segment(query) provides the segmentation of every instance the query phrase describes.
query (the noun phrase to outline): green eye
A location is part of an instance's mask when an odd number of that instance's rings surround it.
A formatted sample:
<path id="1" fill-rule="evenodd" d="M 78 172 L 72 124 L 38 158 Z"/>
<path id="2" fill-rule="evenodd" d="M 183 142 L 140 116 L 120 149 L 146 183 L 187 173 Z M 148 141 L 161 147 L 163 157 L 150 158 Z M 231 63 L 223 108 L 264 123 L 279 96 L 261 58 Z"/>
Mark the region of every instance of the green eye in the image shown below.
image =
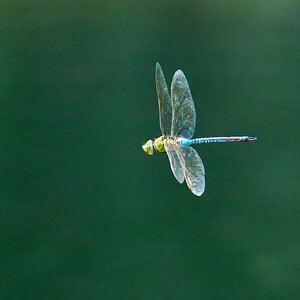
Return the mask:
<path id="1" fill-rule="evenodd" d="M 143 151 L 149 155 L 153 155 L 154 153 L 153 144 L 152 140 L 148 140 L 142 147 Z"/>

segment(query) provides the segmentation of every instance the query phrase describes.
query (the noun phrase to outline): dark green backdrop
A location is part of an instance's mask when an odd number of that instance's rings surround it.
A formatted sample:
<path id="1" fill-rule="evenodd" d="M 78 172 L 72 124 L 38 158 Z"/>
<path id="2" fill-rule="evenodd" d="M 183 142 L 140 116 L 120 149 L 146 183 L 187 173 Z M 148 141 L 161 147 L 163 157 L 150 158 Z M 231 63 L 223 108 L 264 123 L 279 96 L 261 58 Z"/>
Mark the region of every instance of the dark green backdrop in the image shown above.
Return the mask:
<path id="1" fill-rule="evenodd" d="M 233 300 L 300 299 L 299 185 L 300 39 L 299 0 L 232 1 L 228 0 L 146 1 L 47 1 L 3 0 L 0 5 L 0 141 L 0 237 L 0 299 L 88 299 L 119 300 L 188 299 Z M 230 135 L 256 135 L 260 141 L 254 143 L 201 145 L 196 147 L 206 166 L 206 191 L 201 198 L 195 197 L 185 185 L 179 185 L 172 175 L 166 155 L 146 156 L 140 148 L 144 140 L 160 135 L 154 76 L 156 61 L 161 63 L 169 84 L 176 69 L 181 68 L 188 78 L 197 110 L 197 136 Z"/>

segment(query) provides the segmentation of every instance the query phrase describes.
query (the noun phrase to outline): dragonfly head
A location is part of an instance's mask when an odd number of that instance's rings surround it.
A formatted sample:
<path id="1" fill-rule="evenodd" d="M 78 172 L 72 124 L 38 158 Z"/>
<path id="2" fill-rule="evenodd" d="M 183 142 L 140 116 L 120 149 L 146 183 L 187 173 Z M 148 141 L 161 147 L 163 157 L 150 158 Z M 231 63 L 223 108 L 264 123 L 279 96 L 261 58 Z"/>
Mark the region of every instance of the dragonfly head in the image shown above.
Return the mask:
<path id="1" fill-rule="evenodd" d="M 142 149 L 145 150 L 143 151 L 149 155 L 153 155 L 154 153 L 154 145 L 152 140 L 151 139 L 149 140 L 144 144 L 143 143 Z"/>
<path id="2" fill-rule="evenodd" d="M 154 145 L 155 150 L 158 152 L 165 152 L 165 150 L 163 136 L 159 136 L 161 137 L 156 138 L 153 143 Z"/>
<path id="3" fill-rule="evenodd" d="M 163 136 L 162 136 L 158 138 L 155 138 L 154 141 L 152 140 L 151 139 L 146 142 L 142 147 L 145 153 L 149 154 L 147 155 L 152 155 L 156 152 L 165 152 L 165 150 Z"/>

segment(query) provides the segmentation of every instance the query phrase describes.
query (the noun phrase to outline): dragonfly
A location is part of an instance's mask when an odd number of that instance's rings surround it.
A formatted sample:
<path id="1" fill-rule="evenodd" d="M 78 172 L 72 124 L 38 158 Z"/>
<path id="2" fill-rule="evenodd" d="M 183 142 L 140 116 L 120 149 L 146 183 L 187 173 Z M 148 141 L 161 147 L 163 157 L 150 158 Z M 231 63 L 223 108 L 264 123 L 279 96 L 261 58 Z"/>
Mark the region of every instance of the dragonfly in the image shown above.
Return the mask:
<path id="1" fill-rule="evenodd" d="M 156 88 L 158 97 L 159 115 L 159 121 L 162 136 L 153 139 L 149 139 L 146 143 L 142 145 L 142 149 L 149 155 L 156 153 L 162 153 L 166 152 L 170 163 L 171 169 L 177 181 L 182 184 L 185 180 L 189 189 L 197 196 L 201 196 L 205 188 L 205 171 L 203 163 L 197 151 L 190 146 L 195 144 L 212 143 L 237 142 L 243 142 L 256 141 L 257 137 L 245 136 L 212 137 L 192 138 L 195 130 L 196 120 L 196 112 L 189 85 L 187 80 L 184 74 L 181 70 L 177 70 L 174 75 L 172 81 L 170 94 L 167 86 L 163 71 L 159 63 L 157 63 L 155 73 Z"/>

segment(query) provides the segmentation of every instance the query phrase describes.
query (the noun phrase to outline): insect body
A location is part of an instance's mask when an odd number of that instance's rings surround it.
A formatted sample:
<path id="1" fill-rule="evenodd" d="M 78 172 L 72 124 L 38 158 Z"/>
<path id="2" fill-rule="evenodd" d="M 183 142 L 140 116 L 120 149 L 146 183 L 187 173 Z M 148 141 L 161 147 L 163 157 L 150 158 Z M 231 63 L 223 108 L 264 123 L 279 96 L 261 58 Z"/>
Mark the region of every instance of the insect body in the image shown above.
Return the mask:
<path id="1" fill-rule="evenodd" d="M 147 154 L 152 155 L 156 152 L 166 152 L 168 156 L 173 174 L 180 184 L 185 180 L 189 188 L 195 195 L 200 196 L 204 192 L 205 186 L 205 173 L 202 161 L 197 152 L 190 146 L 194 144 L 209 143 L 232 142 L 242 142 L 255 141 L 256 137 L 242 136 L 192 138 L 194 132 L 196 120 L 196 114 L 194 104 L 189 86 L 186 78 L 181 70 L 177 70 L 173 77 L 171 87 L 171 96 L 170 96 L 162 69 L 157 62 L 155 75 L 156 79 L 156 86 L 158 97 L 160 126 L 162 135 L 154 140 L 148 140 L 142 147 Z"/>

